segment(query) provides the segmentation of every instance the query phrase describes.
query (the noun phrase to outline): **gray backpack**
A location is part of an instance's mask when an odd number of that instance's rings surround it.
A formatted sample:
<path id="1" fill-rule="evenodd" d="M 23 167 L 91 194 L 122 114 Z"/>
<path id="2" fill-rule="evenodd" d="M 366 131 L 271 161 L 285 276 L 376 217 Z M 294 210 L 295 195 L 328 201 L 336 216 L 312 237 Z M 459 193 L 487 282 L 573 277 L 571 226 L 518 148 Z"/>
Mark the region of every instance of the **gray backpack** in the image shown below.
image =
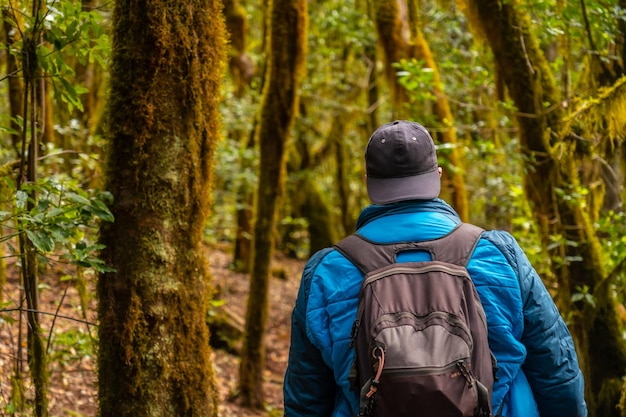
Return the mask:
<path id="1" fill-rule="evenodd" d="M 355 361 L 350 372 L 353 388 L 360 390 L 360 403 L 359 416 L 396 417 L 491 416 L 491 395 L 496 365 L 488 345 L 486 319 L 480 300 L 466 267 L 483 230 L 467 223 L 463 223 L 446 236 L 432 241 L 376 244 L 356 234 L 347 237 L 334 246 L 366 275 L 360 290 L 357 315 L 352 331 L 351 341 L 355 350 Z M 396 263 L 396 256 L 400 251 L 429 251 L 433 261 Z"/>

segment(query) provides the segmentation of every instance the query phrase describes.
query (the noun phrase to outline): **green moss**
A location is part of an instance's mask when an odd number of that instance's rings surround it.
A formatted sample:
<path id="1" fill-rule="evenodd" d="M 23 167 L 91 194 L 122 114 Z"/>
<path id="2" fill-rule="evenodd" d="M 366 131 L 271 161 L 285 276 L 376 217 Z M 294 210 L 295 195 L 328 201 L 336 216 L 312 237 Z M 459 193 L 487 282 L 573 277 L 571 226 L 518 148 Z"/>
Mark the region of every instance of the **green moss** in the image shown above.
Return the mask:
<path id="1" fill-rule="evenodd" d="M 306 55 L 307 1 L 276 0 L 272 3 L 269 33 L 269 39 L 266 77 L 260 118 L 256 134 L 260 148 L 260 165 L 264 168 L 259 173 L 259 183 L 256 197 L 255 216 L 254 244 L 252 256 L 253 262 L 251 276 L 250 295 L 247 309 L 246 332 L 243 344 L 239 386 L 242 403 L 252 407 L 262 408 L 264 404 L 264 392 L 258 388 L 262 385 L 265 360 L 265 353 L 263 347 L 264 332 L 268 314 L 268 303 L 267 296 L 270 265 L 274 244 L 276 212 L 284 187 L 286 149 L 289 142 L 289 135 L 297 110 L 299 84 L 303 74 Z"/>
<path id="2" fill-rule="evenodd" d="M 100 327 L 99 378 L 100 416 L 216 416 L 217 392 L 211 365 L 205 316 L 211 288 L 207 265 L 200 249 L 204 224 L 210 207 L 209 192 L 212 179 L 212 158 L 220 130 L 218 105 L 226 51 L 226 35 L 218 3 L 158 0 L 131 7 L 120 0 L 114 9 L 113 57 L 107 127 L 110 144 L 107 162 L 107 187 L 116 198 L 112 209 L 117 222 L 102 229 L 103 257 L 118 272 L 103 274 L 98 283 Z"/>

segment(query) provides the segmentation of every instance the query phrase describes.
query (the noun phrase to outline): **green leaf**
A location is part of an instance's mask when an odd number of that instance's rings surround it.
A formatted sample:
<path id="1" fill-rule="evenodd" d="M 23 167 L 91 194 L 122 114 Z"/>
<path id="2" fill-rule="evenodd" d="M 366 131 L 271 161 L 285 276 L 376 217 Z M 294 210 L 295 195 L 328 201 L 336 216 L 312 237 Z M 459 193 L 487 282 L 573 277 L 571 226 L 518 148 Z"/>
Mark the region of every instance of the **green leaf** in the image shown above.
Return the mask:
<path id="1" fill-rule="evenodd" d="M 91 207 L 90 212 L 99 218 L 104 221 L 110 222 L 114 222 L 114 217 L 110 211 L 107 210 L 109 209 L 103 210 L 93 207 Z"/>
<path id="2" fill-rule="evenodd" d="M 52 218 L 63 215 L 65 214 L 66 210 L 62 208 L 58 207 L 54 207 L 54 208 L 50 210 L 47 214 L 47 216 Z"/>
<path id="3" fill-rule="evenodd" d="M 85 205 L 90 205 L 90 200 L 82 196 L 72 192 L 69 192 L 67 196 L 69 200 L 78 204 Z"/>
<path id="4" fill-rule="evenodd" d="M 28 198 L 28 194 L 22 190 L 18 190 L 16 193 L 16 206 L 19 208 L 25 208 Z"/>
<path id="5" fill-rule="evenodd" d="M 51 237 L 47 234 L 41 231 L 35 231 L 26 229 L 25 231 L 29 239 L 33 244 L 40 252 L 45 253 L 51 252 L 54 248 L 54 242 Z"/>
<path id="6" fill-rule="evenodd" d="M 580 293 L 574 293 L 571 297 L 571 301 L 574 302 L 581 301 L 585 296 L 584 294 Z"/>

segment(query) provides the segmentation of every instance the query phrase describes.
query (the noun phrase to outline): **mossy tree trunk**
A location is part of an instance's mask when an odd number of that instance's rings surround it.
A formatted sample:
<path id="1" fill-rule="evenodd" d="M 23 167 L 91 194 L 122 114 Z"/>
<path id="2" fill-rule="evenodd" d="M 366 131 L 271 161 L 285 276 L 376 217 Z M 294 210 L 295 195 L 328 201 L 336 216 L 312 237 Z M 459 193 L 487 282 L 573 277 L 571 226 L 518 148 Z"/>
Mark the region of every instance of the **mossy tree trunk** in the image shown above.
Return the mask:
<path id="1" fill-rule="evenodd" d="M 109 146 L 106 164 L 107 188 L 115 196 L 111 209 L 116 222 L 101 229 L 101 242 L 106 246 L 101 256 L 115 271 L 102 274 L 98 281 L 99 344 L 98 367 L 100 417 L 217 416 L 217 393 L 211 361 L 206 315 L 211 294 L 211 284 L 202 242 L 204 226 L 210 206 L 210 188 L 213 173 L 212 161 L 220 130 L 218 104 L 226 57 L 226 38 L 221 1 L 179 0 L 117 0 L 114 5 L 112 42 L 113 46 L 107 129 Z"/>
<path id="2" fill-rule="evenodd" d="M 236 218 L 237 230 L 235 240 L 232 265 L 236 271 L 249 273 L 250 268 L 252 248 L 253 220 L 253 193 L 249 191 L 247 186 L 242 186 L 238 188 L 237 199 Z"/>
<path id="3" fill-rule="evenodd" d="M 368 98 L 367 100 L 369 112 L 369 117 L 366 124 L 365 132 L 373 132 L 380 124 L 378 106 L 380 98 L 379 95 L 379 81 L 377 73 L 375 69 L 378 55 L 376 44 L 370 44 L 365 47 L 365 58 L 372 63 L 368 78 L 368 93 L 367 91 Z"/>
<path id="4" fill-rule="evenodd" d="M 20 166 L 16 182 L 18 190 L 26 191 L 29 195 L 25 210 L 30 211 L 36 206 L 39 198 L 35 189 L 22 189 L 23 184 L 35 184 L 38 180 L 38 164 L 40 147 L 45 136 L 45 131 L 48 126 L 45 119 L 45 79 L 42 65 L 37 53 L 37 46 L 43 40 L 41 18 L 45 13 L 45 5 L 38 3 L 32 3 L 31 16 L 35 17 L 35 24 L 23 33 L 21 48 L 21 71 L 23 86 L 21 103 L 23 107 L 21 114 L 23 123 L 19 148 Z M 26 305 L 28 364 L 35 391 L 33 416 L 44 417 L 49 416 L 48 407 L 49 375 L 47 367 L 48 360 L 44 337 L 42 333 L 39 306 L 39 273 L 37 248 L 23 231 L 18 235 L 22 283 Z M 23 384 L 18 379 L 21 369 L 21 363 L 16 366 L 16 378 L 14 382 L 14 398 L 22 399 Z M 19 229 L 28 230 L 27 226 L 24 222 Z M 14 11 L 13 22 L 17 26 L 17 18 Z M 21 361 L 21 349 L 17 359 Z M 24 404 L 16 404 L 19 409 Z"/>
<path id="5" fill-rule="evenodd" d="M 449 200 L 463 220 L 469 220 L 469 210 L 465 184 L 462 149 L 458 145 L 453 116 L 439 76 L 438 68 L 429 46 L 421 31 L 421 21 L 419 13 L 419 6 L 417 0 L 384 0 L 373 2 L 374 8 L 374 18 L 378 36 L 378 41 L 384 51 L 385 63 L 385 74 L 392 93 L 394 118 L 410 118 L 414 117 L 410 110 L 410 97 L 406 90 L 399 82 L 397 74 L 398 70 L 394 65 L 404 60 L 417 59 L 424 61 L 424 66 L 432 70 L 433 76 L 432 92 L 435 97 L 433 109 L 440 128 L 435 130 L 430 126 L 433 135 L 438 142 L 450 145 L 450 151 L 445 156 L 449 163 L 445 172 L 442 197 Z M 423 124 L 428 124 L 426 120 L 418 120 Z"/>
<path id="6" fill-rule="evenodd" d="M 518 11 L 516 2 L 502 2 L 498 0 L 472 0 L 468 2 L 472 22 L 486 38 L 494 54 L 496 67 L 517 107 L 517 119 L 520 130 L 520 144 L 526 165 L 525 170 L 524 187 L 539 226 L 542 243 L 553 264 L 553 269 L 558 286 L 556 300 L 564 316 L 568 318 L 586 380 L 586 394 L 591 417 L 618 416 L 616 407 L 619 383 L 626 367 L 626 353 L 618 319 L 615 312 L 615 301 L 604 265 L 599 241 L 592 220 L 593 215 L 576 195 L 585 187 L 581 176 L 591 174 L 580 171 L 591 158 L 591 149 L 575 133 L 572 126 L 564 122 L 565 116 L 550 68 L 536 40 L 529 31 L 529 18 Z M 571 295 L 586 287 L 595 300 L 595 305 L 581 301 L 573 304 Z"/>
<path id="7" fill-rule="evenodd" d="M 248 42 L 247 43 L 248 20 L 246 10 L 239 0 L 223 0 L 224 7 L 223 11 L 229 35 L 229 54 L 228 63 L 229 71 L 232 77 L 236 96 L 241 97 L 245 94 L 256 72 L 256 65 L 250 56 L 247 52 Z"/>
<path id="8" fill-rule="evenodd" d="M 442 176 L 442 197 L 450 201 L 463 221 L 469 221 L 469 206 L 465 184 L 463 149 L 457 138 L 456 129 L 454 125 L 454 118 L 440 76 L 437 64 L 429 45 L 424 36 L 421 28 L 422 22 L 418 0 L 408 0 L 408 19 L 412 42 L 412 56 L 424 62 L 424 66 L 432 71 L 433 83 L 431 90 L 435 98 L 434 111 L 439 127 L 433 134 L 440 143 L 450 145 L 449 152 L 438 151 L 439 156 L 445 155 L 448 164 Z"/>
<path id="9" fill-rule="evenodd" d="M 10 116 L 10 128 L 15 131 L 9 135 L 11 139 L 11 143 L 16 154 L 19 155 L 21 139 L 19 132 L 18 116 L 21 116 L 23 108 L 23 92 L 22 79 L 19 74 L 17 61 L 13 55 L 6 53 L 4 57 L 6 61 L 4 64 L 8 75 L 7 81 L 8 97 L 8 112 Z M 0 31 L 0 38 L 8 50 L 12 48 L 14 44 L 18 39 L 19 33 L 13 20 L 14 16 L 10 9 L 5 7 L 0 12 L 2 20 Z M 6 263 L 4 260 L 4 253 L 0 251 L 0 303 L 3 299 L 4 293 L 3 289 L 6 282 Z M 7 172 L 2 174 L 7 175 L 12 171 L 11 167 Z"/>
<path id="10" fill-rule="evenodd" d="M 378 38 L 378 43 L 383 51 L 384 63 L 384 73 L 391 94 L 392 104 L 392 114 L 394 119 L 404 119 L 409 117 L 407 106 L 408 100 L 406 89 L 398 82 L 397 71 L 394 64 L 410 57 L 410 34 L 408 24 L 406 5 L 405 1 L 389 0 L 375 0 L 371 2 L 373 10 L 373 16 Z"/>
<path id="11" fill-rule="evenodd" d="M 9 135 L 15 151 L 19 156 L 21 139 L 19 134 L 20 128 L 17 117 L 22 115 L 23 107 L 23 86 L 22 79 L 20 75 L 17 62 L 13 55 L 5 53 L 6 65 L 6 71 L 8 75 L 8 100 L 10 116 L 11 117 L 10 126 L 16 133 Z M 14 43 L 19 40 L 20 32 L 17 28 L 17 23 L 18 15 L 7 7 L 2 7 L 2 33 L 7 50 L 13 47 Z"/>
<path id="12" fill-rule="evenodd" d="M 13 54 L 5 53 L 8 78 L 8 97 L 10 125 L 15 131 L 10 137 L 18 160 L 3 165 L 4 174 L 12 177 L 14 168 L 18 167 L 16 178 L 17 189 L 28 192 L 27 210 L 31 210 L 37 202 L 38 197 L 35 191 L 21 188 L 25 184 L 34 184 L 37 180 L 38 151 L 41 141 L 41 130 L 36 129 L 41 124 L 42 108 L 38 96 L 44 76 L 36 51 L 37 45 L 41 38 L 41 20 L 34 19 L 37 23 L 27 30 L 19 30 L 23 25 L 23 16 L 12 7 L 6 6 L 1 11 L 3 20 L 2 33 L 7 49 L 16 46 L 16 42 L 21 41 L 19 60 Z M 17 342 L 18 350 L 15 358 L 14 373 L 8 377 L 11 381 L 11 401 L 19 413 L 25 410 L 27 401 L 25 396 L 24 369 L 27 361 L 35 392 L 33 415 L 39 417 L 48 415 L 48 401 L 49 375 L 47 369 L 47 357 L 43 335 L 40 326 L 39 299 L 39 282 L 38 259 L 35 246 L 23 231 L 27 229 L 26 224 L 20 224 L 21 232 L 18 237 L 20 262 L 20 274 L 22 289 L 20 293 L 20 307 L 24 308 L 27 324 L 27 360 L 23 356 L 23 336 L 20 329 Z M 6 278 L 5 263 L 1 262 L 0 289 L 5 284 Z M 42 4 L 32 4 L 31 16 L 38 16 L 41 11 Z M 22 330 L 23 316 L 19 315 L 19 326 Z"/>
<path id="13" fill-rule="evenodd" d="M 347 121 L 353 119 L 353 115 L 344 110 L 339 109 L 332 122 L 332 127 L 329 132 L 328 139 L 332 144 L 334 149 L 336 168 L 336 183 L 338 199 L 336 203 L 339 209 L 341 225 L 333 240 L 330 244 L 334 243 L 337 237 L 342 237 L 355 231 L 358 213 L 355 213 L 355 204 L 350 204 L 355 200 L 351 188 L 351 174 L 355 168 L 350 165 L 351 157 L 351 149 L 360 149 L 358 144 L 356 148 L 346 136 L 348 125 Z M 311 206 L 311 214 L 314 216 L 310 219 L 311 223 L 322 219 L 315 219 L 315 209 Z M 322 249 L 322 247 L 316 247 L 316 250 Z M 331 224 L 326 227 L 333 227 Z M 315 247 L 312 245 L 312 252 Z M 330 246 L 327 242 L 325 246 Z"/>
<path id="14" fill-rule="evenodd" d="M 248 22 L 248 17 L 245 9 L 239 0 L 223 0 L 224 6 L 223 11 L 227 29 L 229 33 L 229 53 L 228 66 L 234 90 L 234 95 L 240 99 L 250 92 L 250 84 L 257 71 L 256 64 L 247 52 L 248 44 L 247 40 Z M 239 271 L 249 272 L 252 248 L 252 225 L 254 197 L 253 188 L 248 181 L 243 181 L 237 192 L 236 217 L 237 230 L 235 239 L 232 265 Z M 245 155 L 247 150 L 254 148 L 255 144 L 253 133 L 249 132 L 247 124 L 242 124 L 241 128 L 233 129 L 228 133 L 235 143 L 241 143 L 242 149 L 241 155 Z M 242 169 L 252 169 L 250 161 L 242 156 L 241 161 Z"/>
<path id="15" fill-rule="evenodd" d="M 264 403 L 263 376 L 265 365 L 264 339 L 268 312 L 269 269 L 274 250 L 277 207 L 281 198 L 285 180 L 286 148 L 298 105 L 298 95 L 299 83 L 303 76 L 306 50 L 307 28 L 307 0 L 272 0 L 269 6 L 270 22 L 268 32 L 266 75 L 256 137 L 260 148 L 259 181 L 256 196 L 252 262 L 249 297 L 247 307 L 245 331 L 239 375 L 239 391 L 241 403 L 246 406 L 261 408 Z"/>
<path id="16" fill-rule="evenodd" d="M 290 256 L 299 256 L 306 257 L 323 248 L 332 245 L 343 234 L 341 226 L 337 226 L 337 218 L 332 211 L 328 196 L 318 183 L 316 167 L 319 167 L 328 156 L 329 151 L 333 146 L 323 146 L 319 149 L 313 151 L 306 139 L 306 133 L 299 133 L 295 139 L 294 144 L 290 149 L 290 155 L 287 165 L 287 171 L 293 174 L 287 186 L 288 204 L 283 205 L 287 210 L 279 210 L 279 214 L 294 219 L 302 218 L 307 219 L 307 233 L 309 241 L 308 252 L 301 252 L 302 239 L 298 237 L 293 237 L 292 232 L 301 230 L 299 225 L 288 226 L 281 230 L 281 242 L 282 250 Z M 332 128 L 326 143 L 333 141 L 334 137 Z M 339 206 L 343 208 L 341 196 Z M 338 165 L 337 170 L 341 170 Z"/>
<path id="17" fill-rule="evenodd" d="M 23 285 L 26 302 L 28 363 L 35 390 L 34 417 L 45 417 L 49 415 L 48 408 L 49 375 L 47 368 L 47 353 L 41 327 L 41 322 L 39 308 L 39 270 L 38 256 L 35 246 L 27 237 L 25 233 L 20 233 L 19 240 L 22 286 Z M 33 66 L 34 74 L 25 69 L 24 121 L 25 121 L 23 142 L 28 144 L 26 153 L 22 151 L 22 161 L 27 160 L 26 164 L 21 166 L 26 170 L 18 174 L 17 188 L 21 190 L 21 185 L 25 182 L 32 184 L 37 183 L 38 148 L 41 141 L 35 127 L 40 119 L 37 116 L 41 114 L 36 91 L 41 85 L 40 69 L 36 67 L 37 60 L 34 53 L 35 49 L 26 48 L 25 52 Z M 34 208 L 38 197 L 36 191 L 29 191 L 29 199 L 26 208 L 29 212 Z M 26 225 L 20 226 L 26 231 Z"/>

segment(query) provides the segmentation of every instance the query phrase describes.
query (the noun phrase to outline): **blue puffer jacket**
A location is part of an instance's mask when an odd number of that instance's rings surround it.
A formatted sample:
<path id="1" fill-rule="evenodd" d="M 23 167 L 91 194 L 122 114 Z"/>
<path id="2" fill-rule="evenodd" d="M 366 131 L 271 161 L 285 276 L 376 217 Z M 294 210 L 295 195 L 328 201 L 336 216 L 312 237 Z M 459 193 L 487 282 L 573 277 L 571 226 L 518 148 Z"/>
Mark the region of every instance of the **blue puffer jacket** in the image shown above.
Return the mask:
<path id="1" fill-rule="evenodd" d="M 487 317 L 490 347 L 498 362 L 497 380 L 494 385 L 492 400 L 493 409 L 508 417 L 583 417 L 587 415 L 583 392 L 583 381 L 571 336 L 542 281 L 513 237 L 504 231 L 487 231 L 482 236 L 467 267 L 481 299 Z M 306 266 L 292 317 L 291 347 L 284 385 L 285 417 L 316 416 L 355 416 L 358 409 L 358 394 L 350 389 L 348 373 L 355 354 L 349 344 L 362 276 L 358 269 L 335 249 L 324 249 L 311 257 Z M 387 243 L 402 241 L 433 239 L 445 235 L 460 221 L 453 209 L 440 199 L 424 201 L 414 201 L 382 206 L 371 205 L 362 212 L 358 222 L 358 232 L 372 241 Z M 398 257 L 399 262 L 427 260 L 413 253 Z"/>

